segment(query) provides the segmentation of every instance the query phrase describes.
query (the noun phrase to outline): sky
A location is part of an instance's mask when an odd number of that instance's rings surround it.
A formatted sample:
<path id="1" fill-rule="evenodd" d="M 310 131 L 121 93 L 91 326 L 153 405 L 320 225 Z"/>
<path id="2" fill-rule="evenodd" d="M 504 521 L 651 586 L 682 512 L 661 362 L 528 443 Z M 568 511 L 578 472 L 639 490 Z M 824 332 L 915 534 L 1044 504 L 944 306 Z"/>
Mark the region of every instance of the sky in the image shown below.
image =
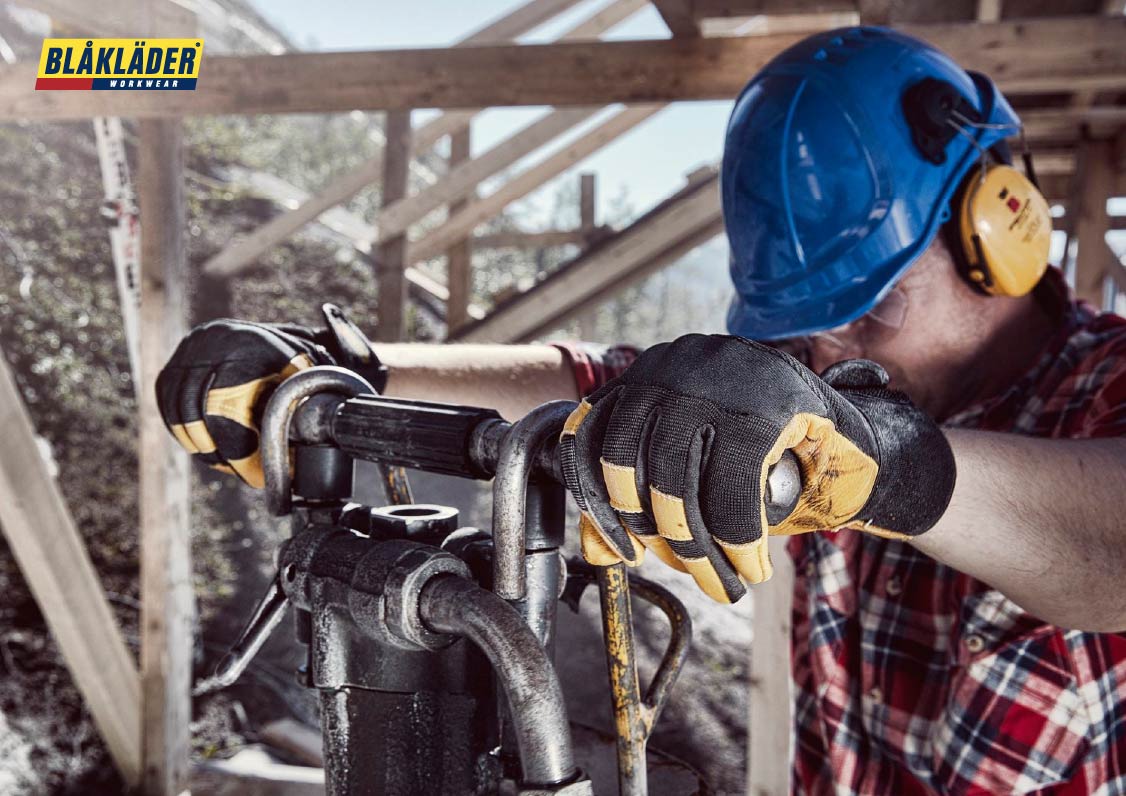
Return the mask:
<path id="1" fill-rule="evenodd" d="M 304 50 L 347 50 L 447 46 L 520 5 L 526 0 L 416 0 L 410 3 L 388 0 L 359 2 L 343 0 L 252 0 L 256 8 Z M 598 223 L 612 212 L 615 203 L 624 198 L 638 215 L 683 186 L 686 173 L 719 160 L 730 101 L 681 103 L 671 106 L 577 165 L 560 179 L 577 181 L 579 172 L 596 172 L 598 179 Z M 473 122 L 473 153 L 485 151 L 547 111 L 543 108 L 507 108 L 488 110 Z M 668 30 L 653 7 L 648 5 L 603 36 L 607 39 L 669 38 Z M 547 42 L 606 4 L 608 0 L 586 0 L 520 39 L 522 43 Z M 558 181 L 535 193 L 529 203 L 532 217 L 546 224 Z M 605 116 L 599 116 L 514 167 L 519 170 L 561 147 Z M 415 112 L 415 126 L 434 112 Z"/>

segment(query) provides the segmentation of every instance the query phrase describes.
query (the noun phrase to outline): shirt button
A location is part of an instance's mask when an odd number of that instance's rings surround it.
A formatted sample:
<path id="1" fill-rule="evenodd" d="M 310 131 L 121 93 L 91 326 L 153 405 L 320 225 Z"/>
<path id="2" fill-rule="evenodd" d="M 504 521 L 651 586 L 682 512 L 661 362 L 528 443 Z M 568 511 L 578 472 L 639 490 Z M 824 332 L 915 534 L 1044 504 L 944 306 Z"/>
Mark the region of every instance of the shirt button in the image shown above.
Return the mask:
<path id="1" fill-rule="evenodd" d="M 892 576 L 887 581 L 885 590 L 887 595 L 894 597 L 900 595 L 903 589 L 902 584 L 898 576 Z"/>
<path id="2" fill-rule="evenodd" d="M 817 569 L 816 564 L 811 561 L 806 564 L 804 568 L 804 573 L 807 578 L 812 578 L 816 575 Z"/>
<path id="3" fill-rule="evenodd" d="M 868 694 L 869 699 L 874 703 L 878 703 L 882 702 L 882 693 L 881 689 L 877 687 L 873 687 Z"/>
<path id="4" fill-rule="evenodd" d="M 971 654 L 976 654 L 985 649 L 985 641 L 979 634 L 969 634 L 963 641 L 966 648 Z"/>

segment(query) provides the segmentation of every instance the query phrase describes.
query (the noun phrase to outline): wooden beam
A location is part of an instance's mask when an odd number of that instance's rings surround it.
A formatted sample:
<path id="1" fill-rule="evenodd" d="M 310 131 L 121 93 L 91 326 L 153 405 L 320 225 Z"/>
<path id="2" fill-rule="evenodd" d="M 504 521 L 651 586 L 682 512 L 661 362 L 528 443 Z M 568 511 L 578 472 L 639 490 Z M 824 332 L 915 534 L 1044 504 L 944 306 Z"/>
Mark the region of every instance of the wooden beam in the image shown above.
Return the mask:
<path id="1" fill-rule="evenodd" d="M 585 173 L 580 175 L 580 197 L 579 201 L 580 217 L 580 229 L 587 232 L 592 232 L 596 227 L 596 175 L 592 173 Z"/>
<path id="2" fill-rule="evenodd" d="M 407 284 L 405 276 L 407 241 L 404 233 L 383 239 L 376 252 L 378 299 L 378 320 L 374 339 L 384 342 L 396 342 L 404 340 L 406 335 L 405 312 L 407 296 Z M 387 114 L 385 126 L 386 139 L 382 180 L 382 204 L 386 206 L 398 201 L 406 195 L 409 172 L 411 127 L 409 111 L 392 111 Z"/>
<path id="3" fill-rule="evenodd" d="M 296 208 L 289 209 L 247 235 L 241 237 L 208 260 L 203 267 L 205 273 L 216 276 L 238 273 L 267 251 L 334 207 L 345 202 L 379 179 L 383 163 L 381 155 L 365 161 L 334 180 Z M 444 194 L 432 193 L 414 201 L 416 205 L 405 205 L 394 211 L 413 216 L 394 231 L 405 230 L 407 224 L 463 192 L 466 185 L 474 185 L 530 151 L 525 147 L 538 141 L 540 145 L 555 136 L 545 134 L 548 127 L 554 127 L 558 134 L 564 129 L 568 116 L 555 116 L 543 120 L 493 148 L 488 159 L 460 174 L 462 185 L 443 188 Z M 452 135 L 466 129 L 480 109 L 446 112 L 418 128 L 412 136 L 412 153 L 416 155 L 427 150 L 444 135 Z M 636 11 L 647 0 L 616 0 L 563 34 L 563 39 L 597 36 Z M 392 208 L 386 208 L 384 212 L 392 212 L 392 218 L 380 217 L 380 229 L 394 222 Z M 471 37 L 462 43 L 477 44 L 477 37 Z M 426 209 L 418 213 L 417 207 L 424 205 Z M 510 27 L 503 30 L 506 34 L 514 29 Z"/>
<path id="4" fill-rule="evenodd" d="M 713 176 L 683 190 L 598 246 L 564 266 L 530 289 L 497 306 L 486 318 L 465 328 L 456 338 L 459 342 L 524 342 L 550 330 L 584 307 L 605 297 L 684 254 L 686 240 L 695 246 L 723 230 L 717 177 Z"/>
<path id="5" fill-rule="evenodd" d="M 723 18 L 705 19 L 701 21 L 704 36 L 740 36 L 778 34 L 809 34 L 831 29 L 856 25 L 860 23 L 860 14 L 854 11 L 834 12 L 815 14 L 781 14 L 743 18 Z"/>
<path id="6" fill-rule="evenodd" d="M 130 787 L 139 783 L 141 769 L 140 682 L 133 658 L 125 644 L 76 525 L 40 451 L 33 423 L 24 405 L 12 371 L 0 351 L 0 428 L 4 428 L 4 442 L 0 457 L 0 528 L 63 656 L 67 666 L 122 777 Z"/>
<path id="7" fill-rule="evenodd" d="M 1084 140 L 1080 146 L 1079 164 L 1082 171 L 1079 180 L 1073 230 L 1077 246 L 1074 287 L 1077 296 L 1092 302 L 1096 306 L 1102 306 L 1103 280 L 1110 264 L 1120 267 L 1114 260 L 1104 238 L 1109 227 L 1107 201 L 1113 194 L 1113 141 L 1103 140 Z"/>
<path id="8" fill-rule="evenodd" d="M 1051 175 L 1040 178 L 1040 186 L 1045 196 L 1053 203 L 1071 204 L 1071 194 L 1070 187 L 1075 175 L 1067 174 Z M 1111 191 L 1112 196 L 1126 196 L 1126 172 L 1108 175 L 1112 182 Z"/>
<path id="9" fill-rule="evenodd" d="M 1086 127 L 1092 137 L 1099 138 L 1111 137 L 1119 128 L 1126 127 L 1126 106 L 1106 106 L 1084 107 L 1073 106 L 1066 108 L 1026 111 L 1020 114 L 1027 138 L 1034 149 L 1038 142 L 1049 142 L 1053 144 L 1077 141 L 1082 128 Z"/>
<path id="10" fill-rule="evenodd" d="M 542 248 L 566 245 L 582 245 L 587 241 L 589 233 L 583 229 L 576 230 L 553 230 L 541 232 L 499 232 L 478 236 L 471 239 L 473 246 L 478 249 L 499 248 Z"/>
<path id="11" fill-rule="evenodd" d="M 837 13 L 857 10 L 857 0 L 693 0 L 694 12 L 697 19 L 763 16 L 763 15 Z"/>
<path id="12" fill-rule="evenodd" d="M 891 21 L 891 15 L 893 0 L 858 0 L 858 9 L 861 23 L 867 25 L 889 25 Z"/>
<path id="13" fill-rule="evenodd" d="M 773 537 L 768 540 L 770 558 L 774 566 L 774 573 L 769 582 L 754 587 L 753 632 L 750 655 L 747 775 L 747 796 L 767 796 L 790 793 L 791 727 L 791 615 L 795 574 L 792 560 L 786 550 L 787 537 Z"/>
<path id="14" fill-rule="evenodd" d="M 473 246 L 467 237 L 451 245 L 446 254 L 447 260 L 447 281 L 449 292 L 446 315 L 447 329 L 447 336 L 466 325 L 470 320 L 468 309 L 471 300 L 472 284 L 472 262 Z M 471 131 L 467 129 L 451 137 L 450 165 L 454 170 L 460 164 L 470 160 L 471 154 Z M 466 207 L 475 194 L 475 188 L 467 191 L 449 205 L 449 215 L 455 215 Z"/>
<path id="15" fill-rule="evenodd" d="M 140 416 L 141 593 L 142 597 L 142 734 L 144 753 L 143 791 L 147 794 L 180 794 L 187 782 L 190 744 L 192 639 L 195 610 L 191 578 L 188 458 L 167 432 L 155 400 L 155 378 L 185 332 L 186 208 L 184 193 L 182 124 L 177 120 L 142 120 L 139 129 L 139 167 L 137 188 L 142 238 L 141 346 L 143 383 L 138 391 Z"/>
<path id="16" fill-rule="evenodd" d="M 977 0 L 977 6 L 976 17 L 979 22 L 991 23 L 1000 21 L 1002 17 L 1002 0 Z"/>
<path id="17" fill-rule="evenodd" d="M 564 148 L 506 182 L 493 193 L 471 203 L 444 223 L 410 246 L 407 261 L 412 263 L 438 256 L 452 243 L 470 234 L 476 226 L 494 215 L 510 203 L 521 198 L 591 154 L 609 144 L 661 110 L 661 106 L 641 106 L 623 109 Z"/>
<path id="18" fill-rule="evenodd" d="M 340 52 L 209 58 L 198 90 L 178 92 L 84 92 L 34 91 L 36 64 L 17 64 L 0 69 L 0 119 L 61 119 L 108 115 L 147 117 L 175 115 L 326 112 L 424 107 L 466 108 L 531 105 L 590 105 L 732 98 L 771 57 L 803 38 L 798 33 L 761 36 L 503 46 L 366 52 Z M 991 75 L 1005 91 L 1044 91 L 1126 87 L 1126 18 L 1064 17 L 1033 20 L 900 26 L 901 31 L 927 39 L 965 66 Z"/>
<path id="19" fill-rule="evenodd" d="M 701 29 L 695 17 L 693 5 L 693 0 L 651 0 L 671 33 L 675 37 L 700 37 Z"/>

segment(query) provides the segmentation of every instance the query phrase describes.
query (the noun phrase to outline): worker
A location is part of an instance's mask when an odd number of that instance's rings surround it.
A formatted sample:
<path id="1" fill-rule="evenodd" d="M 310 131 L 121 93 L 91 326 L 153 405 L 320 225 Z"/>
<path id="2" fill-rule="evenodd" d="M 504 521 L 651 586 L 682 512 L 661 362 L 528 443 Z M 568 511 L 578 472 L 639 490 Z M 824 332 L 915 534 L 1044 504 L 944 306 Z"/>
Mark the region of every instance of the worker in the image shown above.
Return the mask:
<path id="1" fill-rule="evenodd" d="M 1046 266 L 1051 213 L 1034 184 L 1011 166 L 1006 140 L 1021 135 L 1020 119 L 987 76 L 966 72 L 928 44 L 886 29 L 853 28 L 810 36 L 773 59 L 738 96 L 727 133 L 720 185 L 736 295 L 729 313 L 729 335 L 689 335 L 644 351 L 572 345 L 484 346 L 369 345 L 342 317 L 331 314 L 325 332 L 222 320 L 203 325 L 185 339 L 158 381 L 160 404 L 172 432 L 197 457 L 262 485 L 255 422 L 271 389 L 289 371 L 332 360 L 356 368 L 389 394 L 497 407 L 511 418 L 548 399 L 584 397 L 560 438 L 570 488 L 582 511 L 582 550 L 593 563 L 639 563 L 647 551 L 688 574 L 714 599 L 729 603 L 772 575 L 766 536 L 787 534 L 797 574 L 793 622 L 796 740 L 794 788 L 809 794 L 1126 793 L 1126 519 L 1126 321 L 1071 299 L 1060 271 Z M 763 500 L 768 469 L 788 449 L 798 458 L 803 483 L 796 509 L 782 522 L 769 526 Z"/>

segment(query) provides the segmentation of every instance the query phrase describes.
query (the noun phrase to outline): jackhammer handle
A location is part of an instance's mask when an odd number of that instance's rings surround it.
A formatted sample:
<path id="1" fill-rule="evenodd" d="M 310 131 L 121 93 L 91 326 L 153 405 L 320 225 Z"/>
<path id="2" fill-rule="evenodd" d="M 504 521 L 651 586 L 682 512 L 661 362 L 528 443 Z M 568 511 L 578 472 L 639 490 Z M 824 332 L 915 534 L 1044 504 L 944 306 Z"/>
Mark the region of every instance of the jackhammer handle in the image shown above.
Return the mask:
<path id="1" fill-rule="evenodd" d="M 340 403 L 329 420 L 329 439 L 339 448 L 354 458 L 391 464 L 430 472 L 477 479 L 488 479 L 494 477 L 501 444 L 510 426 L 495 410 L 426 401 L 372 396 L 360 396 Z M 548 445 L 537 459 L 534 470 L 541 475 L 561 481 L 553 445 Z"/>

